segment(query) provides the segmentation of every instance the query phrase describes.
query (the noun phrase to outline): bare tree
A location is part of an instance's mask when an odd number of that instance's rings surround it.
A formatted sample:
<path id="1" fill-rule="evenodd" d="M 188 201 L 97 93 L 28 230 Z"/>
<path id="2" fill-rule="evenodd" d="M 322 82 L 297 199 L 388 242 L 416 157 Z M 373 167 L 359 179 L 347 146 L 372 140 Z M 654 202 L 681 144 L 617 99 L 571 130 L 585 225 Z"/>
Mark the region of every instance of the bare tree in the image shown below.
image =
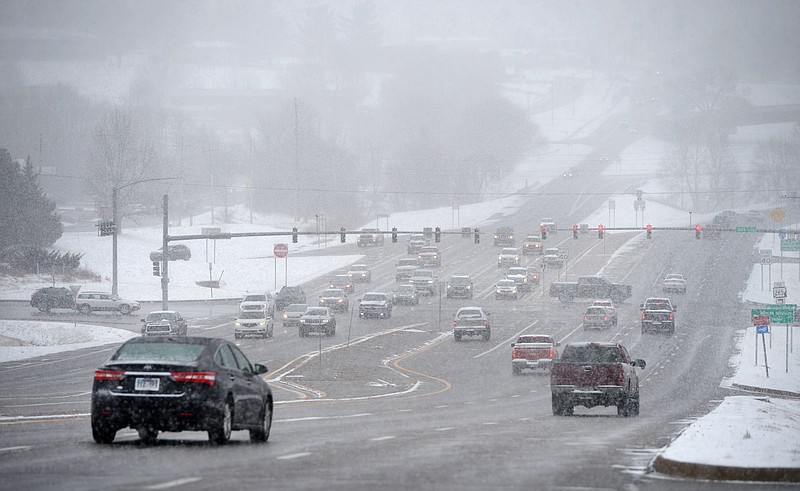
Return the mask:
<path id="1" fill-rule="evenodd" d="M 775 190 L 796 191 L 800 186 L 800 167 L 797 162 L 800 158 L 800 138 L 786 136 L 773 138 L 759 145 L 756 155 L 756 160 L 761 178 L 763 190 L 775 196 Z"/>
<path id="2" fill-rule="evenodd" d="M 134 113 L 123 109 L 113 109 L 104 115 L 100 122 L 96 125 L 89 154 L 89 164 L 87 180 L 88 191 L 99 209 L 111 210 L 113 189 L 117 189 L 117 213 L 119 221 L 125 216 L 134 213 L 134 204 L 148 204 L 147 196 L 152 196 L 145 186 L 133 186 L 131 185 L 151 177 L 151 171 L 155 168 L 156 154 L 152 141 Z"/>

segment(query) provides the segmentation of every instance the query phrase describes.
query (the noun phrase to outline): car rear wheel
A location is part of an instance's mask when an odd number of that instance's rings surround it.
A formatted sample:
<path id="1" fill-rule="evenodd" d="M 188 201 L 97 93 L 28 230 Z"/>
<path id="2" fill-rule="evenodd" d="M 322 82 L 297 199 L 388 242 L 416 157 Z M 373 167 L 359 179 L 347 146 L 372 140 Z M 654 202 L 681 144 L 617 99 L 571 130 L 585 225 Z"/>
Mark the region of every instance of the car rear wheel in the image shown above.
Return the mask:
<path id="1" fill-rule="evenodd" d="M 138 433 L 140 441 L 147 443 L 154 443 L 157 439 L 158 433 L 158 429 L 148 425 L 137 428 Z"/>
<path id="2" fill-rule="evenodd" d="M 516 366 L 512 366 L 512 374 L 515 375 L 520 375 L 522 372 L 520 368 Z"/>
<path id="3" fill-rule="evenodd" d="M 124 305 L 120 305 L 119 310 L 121 314 L 126 315 L 130 314 L 131 312 L 132 311 L 130 306 L 126 304 L 122 304 Z"/>
<path id="4" fill-rule="evenodd" d="M 92 424 L 91 422 L 93 439 L 94 439 L 96 443 L 103 444 L 108 444 L 112 443 L 114 439 L 117 431 L 111 428 L 94 418 L 92 418 Z"/>
<path id="5" fill-rule="evenodd" d="M 461 333 L 454 333 L 454 339 L 456 342 L 460 342 L 462 340 L 462 336 Z"/>
<path id="6" fill-rule="evenodd" d="M 491 331 L 487 331 L 483 333 L 483 340 L 485 341 L 489 341 L 491 337 Z"/>
<path id="7" fill-rule="evenodd" d="M 87 304 L 83 304 L 78 307 L 79 312 L 85 315 L 89 315 L 92 311 L 91 307 Z"/>
<path id="8" fill-rule="evenodd" d="M 229 401 L 226 401 L 223 406 L 219 421 L 215 422 L 213 427 L 207 431 L 210 442 L 217 444 L 226 444 L 230 439 L 232 428 L 232 419 L 233 421 L 231 405 Z"/>
<path id="9" fill-rule="evenodd" d="M 270 402 L 266 402 L 260 416 L 259 429 L 250 430 L 250 441 L 254 443 L 259 443 L 266 442 L 269 438 L 272 421 L 272 407 Z"/>

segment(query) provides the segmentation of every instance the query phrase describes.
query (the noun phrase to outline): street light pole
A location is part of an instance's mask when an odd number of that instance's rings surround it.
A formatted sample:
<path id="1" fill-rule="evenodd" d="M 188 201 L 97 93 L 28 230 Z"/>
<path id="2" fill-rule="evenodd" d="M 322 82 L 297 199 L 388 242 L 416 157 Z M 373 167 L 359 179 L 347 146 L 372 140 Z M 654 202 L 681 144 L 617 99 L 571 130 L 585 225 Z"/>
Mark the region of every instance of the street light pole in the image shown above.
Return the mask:
<path id="1" fill-rule="evenodd" d="M 112 219 L 113 223 L 112 246 L 112 295 L 118 295 L 118 246 L 117 231 L 118 227 L 117 206 L 117 196 L 118 190 L 115 186 L 112 191 Z"/>
<path id="2" fill-rule="evenodd" d="M 123 189 L 137 184 L 146 182 L 179 179 L 175 177 L 170 177 L 166 178 L 155 178 L 138 180 L 121 186 L 112 188 L 112 219 L 113 223 L 112 244 L 112 295 L 118 294 L 118 238 L 117 238 L 119 226 L 118 221 L 118 208 L 117 204 L 118 192 Z M 166 249 L 164 249 L 164 254 L 166 254 Z"/>

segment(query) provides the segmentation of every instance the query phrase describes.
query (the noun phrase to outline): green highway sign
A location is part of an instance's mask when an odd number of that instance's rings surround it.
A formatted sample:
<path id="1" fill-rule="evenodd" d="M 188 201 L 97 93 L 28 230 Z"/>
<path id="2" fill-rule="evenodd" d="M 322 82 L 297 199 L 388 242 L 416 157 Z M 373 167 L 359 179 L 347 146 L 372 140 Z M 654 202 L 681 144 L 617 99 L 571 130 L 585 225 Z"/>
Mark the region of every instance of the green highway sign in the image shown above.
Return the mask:
<path id="1" fill-rule="evenodd" d="M 735 231 L 740 233 L 745 232 L 756 232 L 756 227 L 754 226 L 738 226 L 740 227 L 736 227 Z"/>
<path id="2" fill-rule="evenodd" d="M 800 251 L 800 239 L 783 239 L 780 243 L 780 250 L 784 252 Z"/>
<path id="3" fill-rule="evenodd" d="M 794 313 L 797 308 L 797 304 L 784 304 L 780 305 L 774 305 L 759 309 L 751 309 L 751 317 L 754 318 L 757 316 L 768 316 L 770 320 L 770 324 L 788 324 L 794 322 Z"/>

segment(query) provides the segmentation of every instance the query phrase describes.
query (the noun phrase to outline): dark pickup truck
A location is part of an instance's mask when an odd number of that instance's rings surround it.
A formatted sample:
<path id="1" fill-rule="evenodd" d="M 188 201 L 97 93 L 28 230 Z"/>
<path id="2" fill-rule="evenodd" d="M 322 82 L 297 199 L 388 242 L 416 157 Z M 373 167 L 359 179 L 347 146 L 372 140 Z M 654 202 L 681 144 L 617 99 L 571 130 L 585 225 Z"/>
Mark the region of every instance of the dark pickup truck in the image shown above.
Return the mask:
<path id="1" fill-rule="evenodd" d="M 553 360 L 550 371 L 550 380 L 553 414 L 559 416 L 573 414 L 574 406 L 579 405 L 589 408 L 600 406 L 616 406 L 618 416 L 639 416 L 639 380 L 634 367 L 646 368 L 645 361 L 640 359 L 632 360 L 623 344 L 611 342 L 581 342 L 567 344 L 563 349 L 560 358 Z"/>
<path id="2" fill-rule="evenodd" d="M 644 303 L 639 306 L 642 312 L 641 321 L 641 330 L 642 334 L 652 331 L 665 331 L 669 334 L 673 334 L 675 327 L 675 312 L 678 306 L 671 302 L 669 298 L 647 298 Z"/>
<path id="3" fill-rule="evenodd" d="M 599 276 L 583 276 L 578 278 L 578 282 L 557 282 L 551 283 L 549 291 L 549 296 L 558 298 L 563 302 L 569 302 L 575 299 L 582 298 L 610 298 L 615 304 L 620 303 L 632 296 L 632 286 L 614 283 L 603 277 Z"/>

